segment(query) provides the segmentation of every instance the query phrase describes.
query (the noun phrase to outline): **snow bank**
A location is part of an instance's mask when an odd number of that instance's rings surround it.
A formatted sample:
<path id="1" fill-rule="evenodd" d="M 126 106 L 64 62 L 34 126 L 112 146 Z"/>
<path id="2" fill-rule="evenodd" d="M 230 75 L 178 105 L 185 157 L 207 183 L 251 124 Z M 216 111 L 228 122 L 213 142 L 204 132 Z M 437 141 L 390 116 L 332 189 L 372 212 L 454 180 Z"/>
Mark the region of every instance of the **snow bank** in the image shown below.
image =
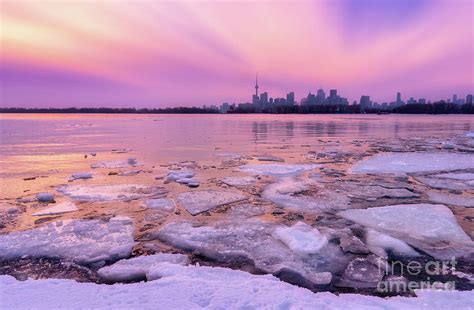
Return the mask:
<path id="1" fill-rule="evenodd" d="M 235 202 L 241 201 L 247 199 L 246 196 L 239 192 L 219 190 L 204 190 L 200 191 L 191 191 L 178 194 L 176 196 L 178 203 L 186 209 L 190 214 L 195 215 L 215 208 L 219 206 Z"/>
<path id="2" fill-rule="evenodd" d="M 339 212 L 338 215 L 355 222 L 387 234 L 395 238 L 400 239 L 415 247 L 423 250 L 433 256 L 440 259 L 450 258 L 453 256 L 463 256 L 472 253 L 474 249 L 474 244 L 459 225 L 450 209 L 443 205 L 421 204 L 409 204 L 405 205 L 394 205 L 382 207 L 377 207 L 365 209 L 352 209 Z"/>
<path id="3" fill-rule="evenodd" d="M 98 270 L 98 274 L 105 280 L 111 282 L 123 282 L 144 280 L 148 277 L 151 270 L 155 268 L 160 264 L 166 262 L 176 264 L 185 265 L 189 264 L 189 260 L 186 255 L 180 254 L 158 253 L 158 254 L 147 256 L 140 256 L 129 259 L 120 260 L 112 265 L 104 267 Z"/>
<path id="4" fill-rule="evenodd" d="M 25 255 L 36 257 L 56 257 L 73 260 L 79 263 L 90 263 L 98 261 L 113 261 L 130 256 L 134 244 L 133 231 L 133 224 L 130 218 L 124 217 L 114 217 L 108 222 L 104 222 L 96 220 L 69 220 L 59 221 L 34 229 L 6 234 L 0 236 L 0 259 L 12 259 L 21 257 Z"/>
<path id="5" fill-rule="evenodd" d="M 31 215 L 35 216 L 39 216 L 50 215 L 59 214 L 77 211 L 78 209 L 76 205 L 70 202 L 64 202 L 42 210 L 34 213 Z"/>
<path id="6" fill-rule="evenodd" d="M 417 291 L 417 298 L 395 297 L 386 299 L 377 297 L 352 294 L 342 294 L 338 296 L 330 293 L 317 293 L 282 282 L 270 275 L 260 276 L 224 268 L 171 265 L 163 263 L 154 271 L 159 280 L 129 284 L 101 285 L 90 283 L 80 283 L 70 280 L 61 280 L 55 279 L 18 281 L 9 276 L 0 276 L 0 306 L 5 309 L 21 309 L 34 307 L 40 309 L 62 308 L 71 309 L 97 308 L 134 309 L 202 309 L 203 307 L 213 309 L 343 309 L 470 309 L 474 303 L 474 291 Z"/>
<path id="7" fill-rule="evenodd" d="M 322 167 L 322 165 L 318 164 L 248 164 L 246 165 L 240 166 L 240 170 L 247 173 L 261 175 L 278 176 L 276 177 L 286 176 L 297 175 L 307 171 Z"/>
<path id="8" fill-rule="evenodd" d="M 372 156 L 353 165 L 352 170 L 351 168 L 352 173 L 405 173 L 428 172 L 444 171 L 464 169 L 474 168 L 474 154 L 445 153 L 439 152 L 441 153 L 383 153 Z"/>

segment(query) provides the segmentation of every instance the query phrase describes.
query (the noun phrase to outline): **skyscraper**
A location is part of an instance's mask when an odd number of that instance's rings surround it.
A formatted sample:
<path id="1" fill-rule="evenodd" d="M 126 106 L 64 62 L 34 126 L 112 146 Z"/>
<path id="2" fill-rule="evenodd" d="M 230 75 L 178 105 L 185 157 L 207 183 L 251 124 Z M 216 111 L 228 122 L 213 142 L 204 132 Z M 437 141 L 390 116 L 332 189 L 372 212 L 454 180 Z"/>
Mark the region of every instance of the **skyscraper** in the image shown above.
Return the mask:
<path id="1" fill-rule="evenodd" d="M 287 105 L 294 105 L 295 101 L 294 96 L 294 92 L 290 92 L 289 94 L 288 92 L 286 99 L 287 97 Z"/>
<path id="2" fill-rule="evenodd" d="M 396 103 L 397 106 L 401 106 L 403 103 L 402 99 L 401 98 L 401 93 L 399 92 L 397 92 L 397 96 Z"/>
<path id="3" fill-rule="evenodd" d="M 255 94 L 258 98 L 258 87 L 259 89 L 258 82 L 258 75 L 257 73 L 256 77 L 255 92 L 256 90 Z"/>

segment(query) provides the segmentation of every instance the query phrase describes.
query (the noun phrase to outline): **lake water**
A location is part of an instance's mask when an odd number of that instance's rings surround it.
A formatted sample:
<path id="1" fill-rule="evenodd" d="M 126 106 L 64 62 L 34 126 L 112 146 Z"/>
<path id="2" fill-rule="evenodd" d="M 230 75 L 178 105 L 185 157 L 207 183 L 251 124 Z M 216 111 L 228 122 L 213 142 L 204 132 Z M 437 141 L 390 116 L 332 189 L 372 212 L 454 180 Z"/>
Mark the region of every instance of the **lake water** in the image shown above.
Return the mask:
<path id="1" fill-rule="evenodd" d="M 468 136 L 474 129 L 474 117 L 465 115 L 428 116 L 424 115 L 112 115 L 4 114 L 0 116 L 0 232 L 4 233 L 41 227 L 56 220 L 97 219 L 106 221 L 115 216 L 131 217 L 134 223 L 135 253 L 153 253 L 159 249 L 163 251 L 181 251 L 178 245 L 150 236 L 176 221 L 188 221 L 198 226 L 232 222 L 247 223 L 248 218 L 263 221 L 267 225 L 292 225 L 299 221 L 326 230 L 347 230 L 351 225 L 335 216 L 336 212 L 347 209 L 361 209 L 401 204 L 444 203 L 454 215 L 464 238 L 472 238 L 474 229 L 473 218 L 474 181 L 469 179 L 474 173 L 474 139 Z M 383 173 L 383 166 L 368 174 L 352 173 L 356 165 L 380 154 L 387 154 L 387 165 L 391 174 Z M 164 214 L 146 206 L 149 197 L 170 199 L 177 206 L 174 212 Z M 77 211 L 38 216 L 32 214 L 62 203 L 75 203 Z M 460 172 L 462 180 L 446 179 L 431 175 L 439 170 Z M 35 195 L 45 192 L 53 194 L 56 204 L 38 202 Z M 218 194 L 213 196 L 208 193 L 189 202 L 189 194 L 215 190 Z M 72 180 L 71 174 L 89 172 L 93 178 Z M 340 266 L 332 265 L 327 270 L 341 272 Z M 195 175 L 191 178 L 181 175 L 191 171 Z M 420 154 L 407 160 L 406 154 Z M 226 250 L 227 245 L 212 244 Z M 426 249 L 441 256 L 438 250 Z M 239 250 L 254 251 L 253 247 Z"/>

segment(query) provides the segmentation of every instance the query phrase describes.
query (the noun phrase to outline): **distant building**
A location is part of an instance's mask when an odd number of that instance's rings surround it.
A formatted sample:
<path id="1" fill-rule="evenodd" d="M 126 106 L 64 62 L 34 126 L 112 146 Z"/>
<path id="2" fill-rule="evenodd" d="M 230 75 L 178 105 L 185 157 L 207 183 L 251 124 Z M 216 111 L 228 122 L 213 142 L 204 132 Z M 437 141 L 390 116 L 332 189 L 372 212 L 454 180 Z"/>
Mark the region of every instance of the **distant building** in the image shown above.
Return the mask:
<path id="1" fill-rule="evenodd" d="M 452 98 L 452 103 L 454 104 L 458 104 L 458 99 L 456 94 L 454 94 Z"/>
<path id="2" fill-rule="evenodd" d="M 419 104 L 426 104 L 426 99 L 424 98 L 420 98 L 418 101 Z"/>
<path id="3" fill-rule="evenodd" d="M 468 104 L 473 104 L 473 96 L 472 94 L 468 94 L 466 97 L 465 103 Z"/>
<path id="4" fill-rule="evenodd" d="M 417 104 L 417 102 L 413 97 L 409 97 L 411 98 L 407 101 L 407 104 Z"/>
<path id="5" fill-rule="evenodd" d="M 362 95 L 360 99 L 360 103 L 359 103 L 362 110 L 364 110 L 370 108 L 371 106 L 370 96 L 364 95 Z"/>
<path id="6" fill-rule="evenodd" d="M 321 88 L 317 90 L 316 101 L 317 104 L 324 104 L 326 100 L 326 95 L 323 89 Z"/>
<path id="7" fill-rule="evenodd" d="M 403 100 L 402 102 L 401 93 L 399 92 L 397 92 L 396 105 L 396 106 L 400 106 L 404 104 Z"/>
<path id="8" fill-rule="evenodd" d="M 286 101 L 287 105 L 294 105 L 295 103 L 294 92 L 289 92 L 291 93 L 288 93 L 286 97 Z"/>

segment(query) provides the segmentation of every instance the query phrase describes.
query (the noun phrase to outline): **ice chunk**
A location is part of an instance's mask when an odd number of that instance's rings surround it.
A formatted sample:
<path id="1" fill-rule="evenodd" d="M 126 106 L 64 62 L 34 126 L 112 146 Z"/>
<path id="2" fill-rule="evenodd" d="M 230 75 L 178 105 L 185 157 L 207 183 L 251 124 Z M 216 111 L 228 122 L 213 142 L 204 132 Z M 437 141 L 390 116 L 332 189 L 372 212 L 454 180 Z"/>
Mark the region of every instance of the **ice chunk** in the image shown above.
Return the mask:
<path id="1" fill-rule="evenodd" d="M 40 193 L 36 195 L 36 197 L 37 201 L 47 203 L 53 203 L 55 202 L 54 195 L 50 193 Z"/>
<path id="2" fill-rule="evenodd" d="M 167 175 L 167 181 L 176 181 L 180 179 L 190 178 L 194 177 L 195 173 L 193 171 L 187 170 L 172 170 L 174 171 L 170 171 Z"/>
<path id="3" fill-rule="evenodd" d="M 144 202 L 145 207 L 158 211 L 169 213 L 170 213 L 174 212 L 175 208 L 175 204 L 173 200 L 172 199 L 164 198 L 158 198 L 156 199 L 149 199 Z"/>
<path id="4" fill-rule="evenodd" d="M 78 263 L 90 263 L 98 261 L 114 261 L 119 259 L 128 257 L 131 253 L 134 244 L 133 231 L 133 224 L 130 218 L 124 217 L 115 217 L 108 222 L 104 222 L 96 220 L 67 220 L 51 223 L 46 226 L 24 231 L 14 232 L 4 235 L 0 235 L 0 259 L 13 259 L 21 257 L 25 255 L 36 257 L 57 257 L 72 260 Z"/>
<path id="5" fill-rule="evenodd" d="M 248 164 L 239 167 L 241 171 L 253 174 L 266 175 L 275 176 L 279 177 L 284 176 L 297 175 L 307 171 L 322 167 L 322 165 L 318 164 Z"/>
<path id="6" fill-rule="evenodd" d="M 122 200 L 131 200 L 149 196 L 163 194 L 167 192 L 163 187 L 158 187 L 133 184 L 116 184 L 114 185 L 92 185 L 88 186 L 78 185 L 70 186 L 72 185 L 66 185 L 58 187 L 57 191 L 72 198 L 72 199 L 80 201 L 99 201 Z"/>
<path id="7" fill-rule="evenodd" d="M 412 153 L 383 153 L 375 155 L 354 164 L 351 170 L 354 173 L 406 173 L 427 172 L 431 172 L 474 168 L 474 154 L 444 153 L 445 152 L 434 153 Z"/>
<path id="8" fill-rule="evenodd" d="M 128 259 L 124 259 L 117 262 L 112 265 L 104 267 L 98 270 L 98 273 L 103 280 L 110 282 L 125 282 L 145 280 L 150 271 L 155 268 L 160 264 L 166 262 L 176 264 L 185 265 L 189 264 L 189 260 L 186 255 L 180 254 L 159 253 L 148 256 L 140 256 Z"/>
<path id="9" fill-rule="evenodd" d="M 95 169 L 98 168 L 114 169 L 121 168 L 127 168 L 131 167 L 140 166 L 141 164 L 134 158 L 130 158 L 126 160 L 123 160 L 102 161 L 91 164 L 91 168 Z"/>
<path id="10" fill-rule="evenodd" d="M 158 280 L 138 283 L 109 285 L 90 283 L 80 283 L 72 280 L 56 279 L 16 281 L 12 276 L 0 276 L 0 296 L 5 296 L 2 300 L 2 309 L 24 309 L 34 307 L 40 309 L 128 309 L 132 308 L 149 309 L 256 309 L 260 308 L 283 309 L 469 309 L 474 303 L 474 291 L 416 290 L 417 297 L 398 297 L 384 298 L 354 294 L 341 294 L 337 295 L 327 292 L 317 293 L 283 282 L 272 276 L 266 275 L 256 275 L 226 268 L 214 267 L 183 266 L 175 264 L 163 263 L 153 270 L 153 277 Z"/>
<path id="11" fill-rule="evenodd" d="M 439 259 L 448 259 L 452 256 L 461 256 L 468 255 L 474 251 L 474 244 L 458 224 L 452 212 L 445 205 L 417 204 L 408 204 L 406 205 L 393 205 L 382 207 L 377 207 L 366 209 L 352 209 L 339 212 L 338 215 L 355 222 L 402 240 L 413 246 L 422 250 Z"/>
<path id="12" fill-rule="evenodd" d="M 383 198 L 414 198 L 419 197 L 419 195 L 404 188 L 389 188 L 377 185 L 367 185 L 351 183 L 341 185 L 344 192 L 350 195 L 355 198 L 363 198 L 367 199 L 370 198 L 374 199 Z"/>
<path id="13" fill-rule="evenodd" d="M 190 214 L 195 215 L 210 210 L 219 206 L 235 202 L 242 201 L 248 198 L 240 192 L 217 190 L 203 190 L 201 191 L 193 191 L 181 193 L 176 196 L 178 203 L 186 209 Z"/>
<path id="14" fill-rule="evenodd" d="M 451 205 L 467 207 L 474 207 L 474 199 L 467 197 L 459 195 L 447 194 L 431 191 L 428 194 L 430 200 L 437 203 L 447 204 Z"/>
<path id="15" fill-rule="evenodd" d="M 260 155 L 262 156 L 257 156 L 257 160 L 260 161 L 267 161 L 280 162 L 284 162 L 284 159 L 282 158 L 270 155 Z"/>
<path id="16" fill-rule="evenodd" d="M 282 178 L 275 183 L 268 185 L 262 194 L 262 198 L 263 198 L 276 204 L 277 206 L 294 211 L 299 212 L 317 213 L 328 209 L 343 209 L 347 207 L 349 203 L 349 198 L 336 192 L 326 189 L 309 179 Z"/>
<path id="17" fill-rule="evenodd" d="M 288 240 L 300 252 L 295 252 L 279 239 L 274 237 L 274 232 L 279 228 L 289 228 L 284 225 L 256 220 L 243 220 L 238 222 L 232 221 L 219 221 L 207 226 L 197 226 L 196 223 L 180 221 L 170 222 L 153 235 L 161 240 L 181 249 L 194 252 L 208 258 L 222 263 L 253 267 L 260 271 L 275 274 L 285 280 L 291 275 L 291 282 L 308 287 L 314 285 L 327 284 L 328 277 L 325 272 L 338 272 L 344 270 L 349 260 L 347 256 L 343 254 L 338 245 L 329 243 L 323 246 L 324 238 L 318 239 L 316 232 L 304 234 L 304 232 L 294 232 L 300 228 L 289 229 L 294 234 L 288 233 Z M 305 235 L 309 241 L 306 247 L 296 242 L 297 235 Z M 317 246 L 322 246 L 321 251 L 311 254 Z M 285 236 L 284 229 L 281 234 Z"/>
<path id="18" fill-rule="evenodd" d="M 242 186 L 249 186 L 254 185 L 256 181 L 255 177 L 244 177 L 230 176 L 222 179 L 222 182 L 228 185 L 233 186 L 237 186 L 235 187 Z"/>
<path id="19" fill-rule="evenodd" d="M 366 237 L 365 241 L 371 251 L 375 253 L 380 253 L 377 251 L 373 251 L 373 248 L 381 248 L 385 250 L 390 251 L 394 254 L 400 256 L 405 256 L 414 257 L 419 256 L 419 253 L 417 252 L 405 242 L 374 230 L 369 228 L 366 233 Z"/>
<path id="20" fill-rule="evenodd" d="M 274 237 L 278 238 L 289 247 L 292 251 L 301 255 L 306 255 L 319 253 L 322 248 L 327 245 L 328 241 L 326 237 L 321 234 L 317 229 L 310 226 L 302 222 L 299 222 L 290 227 L 279 227 L 275 229 L 274 233 Z"/>
<path id="21" fill-rule="evenodd" d="M 77 173 L 73 173 L 69 179 L 71 181 L 72 181 L 80 179 L 89 179 L 93 177 L 92 173 L 88 172 L 81 172 Z"/>
<path id="22" fill-rule="evenodd" d="M 468 189 L 474 188 L 474 184 L 470 184 L 467 182 L 462 180 L 444 179 L 427 177 L 423 177 L 419 176 L 421 177 L 415 177 L 416 180 L 432 188 L 440 189 L 463 190 L 470 190 Z"/>
<path id="23" fill-rule="evenodd" d="M 462 180 L 467 181 L 474 180 L 474 173 L 444 173 L 440 174 L 433 175 L 430 177 L 443 178 L 457 180 Z"/>
<path id="24" fill-rule="evenodd" d="M 232 218 L 248 218 L 256 216 L 262 215 L 265 213 L 265 209 L 263 207 L 250 204 L 238 204 L 240 205 L 233 206 L 227 213 L 228 216 Z"/>
<path id="25" fill-rule="evenodd" d="M 31 215 L 36 216 L 50 215 L 59 214 L 77 211 L 78 209 L 76 205 L 70 202 L 64 202 L 42 210 L 34 213 Z"/>

